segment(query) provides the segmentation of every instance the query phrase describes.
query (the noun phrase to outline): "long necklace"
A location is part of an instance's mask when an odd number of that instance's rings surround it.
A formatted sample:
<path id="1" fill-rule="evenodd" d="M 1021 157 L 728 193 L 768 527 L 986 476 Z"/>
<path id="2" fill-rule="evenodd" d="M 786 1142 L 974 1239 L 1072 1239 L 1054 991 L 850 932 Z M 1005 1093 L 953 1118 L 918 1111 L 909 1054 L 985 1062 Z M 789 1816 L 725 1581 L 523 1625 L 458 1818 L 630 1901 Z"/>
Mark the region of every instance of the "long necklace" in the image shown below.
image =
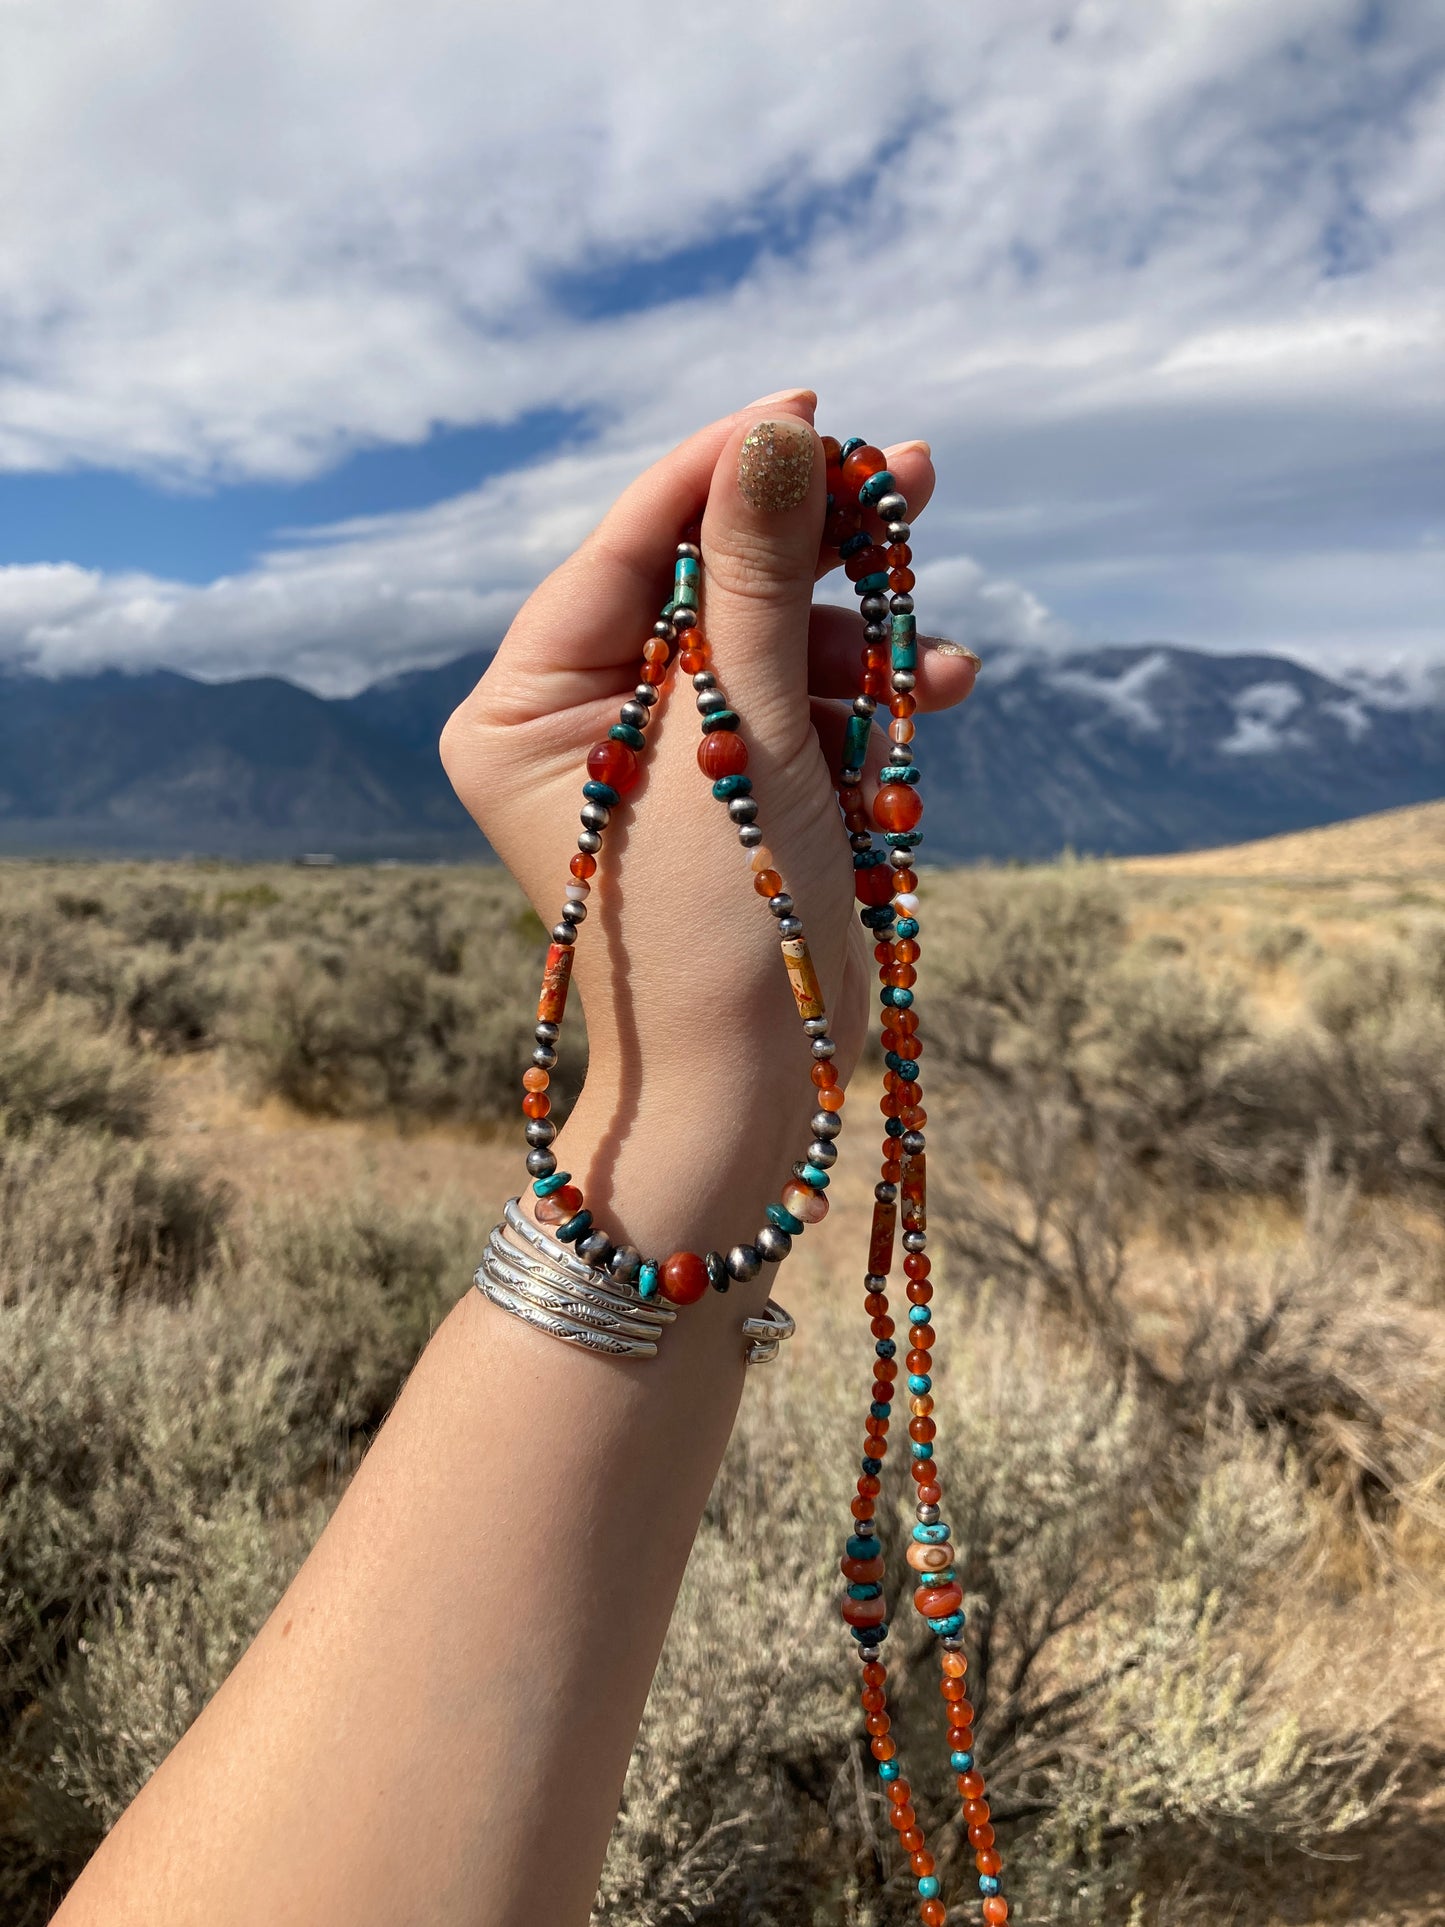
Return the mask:
<path id="1" fill-rule="evenodd" d="M 544 968 L 532 1062 L 524 1075 L 523 1108 L 536 1219 L 559 1243 L 546 1246 L 596 1282 L 603 1324 L 633 1307 L 655 1340 L 657 1316 L 782 1262 L 806 1227 L 825 1217 L 844 1104 L 824 1002 L 801 920 L 760 828 L 740 718 L 722 692 L 700 624 L 701 555 L 695 542 L 677 546 L 672 593 L 643 648 L 640 680 L 607 735 L 588 754 L 578 846 Z M 809 1143 L 757 1232 L 729 1250 L 647 1257 L 599 1229 L 570 1173 L 558 1169 L 548 1094 L 577 942 L 606 828 L 638 781 L 649 722 L 674 663 L 693 685 L 702 731 L 697 760 L 749 856 L 755 888 L 777 921 L 782 958 L 811 1050 L 817 1099 Z M 984 1780 L 975 1763 L 972 1707 L 967 1696 L 963 1596 L 943 1515 L 932 1392 L 931 1262 L 926 1249 L 926 1163 L 916 991 L 920 922 L 914 859 L 922 811 L 913 752 L 917 648 L 907 504 L 877 447 L 824 437 L 829 502 L 824 541 L 836 550 L 860 600 L 864 642 L 861 685 L 847 728 L 836 790 L 852 853 L 861 921 L 874 934 L 882 1016 L 884 1137 L 870 1233 L 864 1301 L 876 1353 L 861 1462 L 841 1570 L 847 1585 L 840 1609 L 862 1661 L 861 1700 L 871 1755 L 917 1889 L 923 1927 L 945 1927 L 940 1882 L 899 1761 L 887 1703 L 885 1561 L 875 1519 L 900 1365 L 887 1288 L 898 1241 L 906 1280 L 908 1432 L 916 1518 L 905 1558 L 914 1578 L 913 1605 L 938 1641 L 947 1748 L 975 1861 L 984 1922 L 999 1927 L 1009 1916 Z M 874 714 L 887 697 L 890 747 L 870 813 L 861 787 Z"/>

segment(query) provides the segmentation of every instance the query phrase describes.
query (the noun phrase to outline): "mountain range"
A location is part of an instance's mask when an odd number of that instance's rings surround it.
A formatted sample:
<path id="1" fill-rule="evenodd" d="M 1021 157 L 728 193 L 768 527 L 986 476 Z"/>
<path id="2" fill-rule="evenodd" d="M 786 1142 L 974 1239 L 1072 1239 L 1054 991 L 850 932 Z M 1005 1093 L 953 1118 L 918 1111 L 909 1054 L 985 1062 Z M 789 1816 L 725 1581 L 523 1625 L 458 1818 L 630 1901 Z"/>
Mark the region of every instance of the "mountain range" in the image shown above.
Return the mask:
<path id="1" fill-rule="evenodd" d="M 1208 847 L 1313 826 L 1445 795 L 1445 701 L 1349 686 L 1282 657 L 1212 655 L 1162 644 L 1089 648 L 1065 654 L 1009 649 L 989 658 L 972 699 L 958 711 L 919 719 L 918 748 L 928 793 L 928 853 L 941 860 L 1042 859 L 1059 853 L 1138 854 Z M 60 680 L 0 673 L 0 850 L 12 854 L 207 854 L 227 857 L 478 858 L 486 847 L 452 795 L 436 757 L 440 725 L 487 665 L 485 653 L 392 677 L 348 698 L 324 698 L 277 677 L 208 684 L 173 671 L 105 672 Z"/>

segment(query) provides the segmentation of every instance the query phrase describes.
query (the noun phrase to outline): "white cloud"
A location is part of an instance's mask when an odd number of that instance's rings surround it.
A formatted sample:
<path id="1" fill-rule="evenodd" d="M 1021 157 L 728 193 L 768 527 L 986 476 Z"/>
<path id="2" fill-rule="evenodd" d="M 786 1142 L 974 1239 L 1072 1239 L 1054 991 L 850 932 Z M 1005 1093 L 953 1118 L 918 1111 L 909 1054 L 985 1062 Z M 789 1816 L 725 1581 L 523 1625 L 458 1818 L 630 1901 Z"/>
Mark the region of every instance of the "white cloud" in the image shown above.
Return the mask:
<path id="1" fill-rule="evenodd" d="M 499 543 L 488 492 L 275 552 L 249 573 L 205 586 L 8 572 L 0 581 L 1 648 L 54 665 L 135 658 L 147 648 L 210 674 L 280 663 L 322 685 L 447 650 L 494 628 L 580 517 L 584 525 L 655 447 L 753 394 L 800 379 L 821 389 L 824 425 L 881 436 L 926 433 L 943 482 L 927 526 L 921 589 L 965 633 L 1044 641 L 1097 632 L 1346 655 L 1369 634 L 1408 659 L 1445 647 L 1417 559 L 1430 497 L 1404 474 L 1436 475 L 1445 435 L 1445 25 L 1434 8 L 1399 9 L 1367 40 L 1352 0 L 972 0 L 927 0 L 888 19 L 852 0 L 678 11 L 657 1 L 465 9 L 445 0 L 12 0 L 0 9 L 0 468 L 98 465 L 186 480 L 305 477 L 366 443 L 420 441 L 435 425 L 510 420 L 541 406 L 584 410 L 599 432 L 595 455 L 508 484 L 525 501 Z M 609 319 L 578 318 L 556 294 L 557 277 L 761 227 L 775 238 L 811 209 L 802 245 L 765 252 L 740 284 Z M 1357 576 L 1346 619 L 1312 567 L 1323 551 Z M 1324 477 L 1338 482 L 1333 506 L 1311 506 Z"/>

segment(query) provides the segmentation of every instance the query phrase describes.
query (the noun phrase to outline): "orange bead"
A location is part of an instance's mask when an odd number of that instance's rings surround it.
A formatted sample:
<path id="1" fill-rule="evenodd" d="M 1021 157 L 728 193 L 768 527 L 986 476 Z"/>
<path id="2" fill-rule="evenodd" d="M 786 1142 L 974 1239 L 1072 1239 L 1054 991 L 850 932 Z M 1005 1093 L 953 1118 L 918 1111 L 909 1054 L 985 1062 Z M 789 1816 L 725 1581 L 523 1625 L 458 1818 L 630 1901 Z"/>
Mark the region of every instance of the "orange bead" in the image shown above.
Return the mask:
<path id="1" fill-rule="evenodd" d="M 901 1847 L 910 1854 L 921 1851 L 925 1843 L 925 1837 L 922 1831 L 915 1826 L 901 1832 L 899 1838 Z"/>
<path id="2" fill-rule="evenodd" d="M 921 798 L 912 784 L 895 784 L 889 783 L 880 788 L 874 800 L 873 816 L 880 829 L 892 833 L 903 833 L 913 830 L 921 819 L 923 811 Z M 899 878 L 908 876 L 910 872 L 902 872 Z"/>
<path id="3" fill-rule="evenodd" d="M 920 1904 L 919 1912 L 923 1927 L 946 1927 L 946 1908 L 939 1899 L 927 1899 Z"/>
<path id="4" fill-rule="evenodd" d="M 995 1842 L 995 1830 L 989 1822 L 971 1825 L 968 1829 L 968 1837 L 971 1845 L 977 1848 L 992 1847 Z"/>
<path id="5" fill-rule="evenodd" d="M 886 468 L 886 459 L 881 450 L 871 445 L 866 444 L 853 450 L 841 464 L 841 481 L 847 494 L 854 496 L 868 478 Z"/>
<path id="6" fill-rule="evenodd" d="M 783 879 L 776 870 L 767 867 L 756 874 L 754 884 L 755 889 L 761 896 L 769 898 L 780 893 L 783 887 Z"/>
<path id="7" fill-rule="evenodd" d="M 882 1687 L 886 1681 L 886 1666 L 879 1661 L 865 1663 L 862 1670 L 862 1677 L 866 1684 L 872 1687 Z"/>
<path id="8" fill-rule="evenodd" d="M 840 1569 L 843 1575 L 850 1583 L 861 1584 L 873 1583 L 883 1579 L 885 1567 L 884 1559 L 881 1554 L 869 1559 L 860 1559 L 844 1556 L 840 1562 Z"/>
<path id="9" fill-rule="evenodd" d="M 661 1292 L 663 1297 L 674 1304 L 685 1305 L 695 1302 L 704 1295 L 708 1287 L 707 1269 L 703 1257 L 691 1252 L 675 1252 L 664 1262 L 661 1279 Z"/>
<path id="10" fill-rule="evenodd" d="M 916 1812 L 910 1803 L 902 1806 L 893 1808 L 889 1815 L 890 1823 L 900 1835 L 915 1829 L 917 1817 Z"/>
<path id="11" fill-rule="evenodd" d="M 968 1665 L 967 1657 L 963 1653 L 944 1651 L 942 1658 L 942 1672 L 953 1677 L 962 1677 L 966 1674 Z"/>
<path id="12" fill-rule="evenodd" d="M 878 908 L 889 902 L 895 891 L 894 873 L 887 863 L 879 863 L 854 871 L 855 895 L 862 904 Z M 874 817 L 881 822 L 878 816 L 878 800 L 875 800 Z M 887 790 L 879 790 L 879 801 L 886 794 Z M 908 786 L 887 786 L 891 788 Z"/>
<path id="13" fill-rule="evenodd" d="M 963 1802 L 963 1811 L 966 1821 L 972 1824 L 981 1824 L 988 1821 L 990 1817 L 990 1810 L 988 1800 L 977 1800 Z"/>
<path id="14" fill-rule="evenodd" d="M 561 1224 L 583 1207 L 583 1195 L 580 1189 L 573 1185 L 567 1185 L 546 1197 L 536 1201 L 534 1208 L 537 1221 L 544 1224 Z"/>
<path id="15" fill-rule="evenodd" d="M 935 1871 L 936 1862 L 932 1854 L 921 1849 L 910 1851 L 910 1870 L 919 1878 L 927 1877 Z"/>
<path id="16" fill-rule="evenodd" d="M 703 649 L 689 647 L 681 651 L 679 658 L 680 667 L 685 674 L 694 675 L 705 669 L 707 660 L 706 653 Z"/>
<path id="17" fill-rule="evenodd" d="M 529 1119 L 544 1119 L 550 1112 L 550 1100 L 545 1093 L 532 1091 L 523 1099 L 522 1110 Z"/>
<path id="18" fill-rule="evenodd" d="M 975 1864 L 979 1873 L 996 1877 L 1002 1870 L 1002 1858 L 996 1851 L 990 1849 L 977 1852 L 975 1856 Z"/>
<path id="19" fill-rule="evenodd" d="M 896 1743 L 888 1735 L 874 1737 L 870 1742 L 870 1751 L 874 1757 L 880 1760 L 892 1759 L 896 1753 Z"/>
<path id="20" fill-rule="evenodd" d="M 934 1481 L 926 1484 L 919 1485 L 915 1497 L 917 1502 L 921 1504 L 940 1504 L 942 1499 L 942 1487 Z"/>
<path id="21" fill-rule="evenodd" d="M 697 754 L 698 766 L 709 779 L 715 781 L 724 776 L 740 774 L 746 769 L 749 760 L 747 745 L 735 730 L 718 730 L 710 732 L 701 739 Z"/>
<path id="22" fill-rule="evenodd" d="M 821 1109 L 832 1112 L 842 1111 L 845 1100 L 845 1093 L 840 1089 L 824 1089 L 819 1092 L 818 1102 Z"/>
<path id="23" fill-rule="evenodd" d="M 968 1800 L 980 1798 L 985 1790 L 985 1783 L 982 1774 L 975 1770 L 971 1770 L 958 1776 L 957 1783 L 958 1790 L 962 1798 Z"/>
<path id="24" fill-rule="evenodd" d="M 908 1429 L 910 1438 L 919 1442 L 927 1442 L 936 1438 L 937 1428 L 934 1420 L 924 1417 L 916 1417 L 910 1421 Z"/>
<path id="25" fill-rule="evenodd" d="M 585 762 L 591 780 L 609 785 L 621 795 L 627 794 L 638 782 L 640 771 L 636 752 L 625 743 L 611 739 L 605 739 L 592 748 Z"/>
<path id="26" fill-rule="evenodd" d="M 989 1896 L 984 1899 L 982 1905 L 983 1919 L 992 1927 L 999 1927 L 1007 1920 L 1009 1912 L 1009 1902 L 1002 1896 Z"/>
<path id="27" fill-rule="evenodd" d="M 911 568 L 904 567 L 891 569 L 889 573 L 889 588 L 895 594 L 909 593 L 915 587 L 916 577 Z"/>
<path id="28" fill-rule="evenodd" d="M 864 1712 L 876 1712 L 884 1710 L 886 1703 L 886 1695 L 879 1689 L 875 1687 L 867 1687 L 860 1695 L 860 1702 Z"/>
<path id="29" fill-rule="evenodd" d="M 544 1070 L 537 1068 L 530 1068 L 524 1073 L 523 1082 L 524 1088 L 529 1091 L 538 1091 L 547 1089 L 550 1081 L 548 1073 Z"/>
<path id="30" fill-rule="evenodd" d="M 887 1713 L 881 1711 L 867 1715 L 865 1722 L 865 1729 L 871 1736 L 880 1737 L 889 1732 L 891 1725 L 891 1719 Z"/>
<path id="31" fill-rule="evenodd" d="M 642 652 L 644 661 L 651 664 L 665 663 L 670 653 L 670 644 L 662 638 L 652 637 L 645 641 Z"/>
<path id="32" fill-rule="evenodd" d="M 889 1802 L 895 1806 L 905 1806 L 911 1802 L 912 1795 L 911 1784 L 900 1778 L 888 1786 L 887 1795 Z"/>

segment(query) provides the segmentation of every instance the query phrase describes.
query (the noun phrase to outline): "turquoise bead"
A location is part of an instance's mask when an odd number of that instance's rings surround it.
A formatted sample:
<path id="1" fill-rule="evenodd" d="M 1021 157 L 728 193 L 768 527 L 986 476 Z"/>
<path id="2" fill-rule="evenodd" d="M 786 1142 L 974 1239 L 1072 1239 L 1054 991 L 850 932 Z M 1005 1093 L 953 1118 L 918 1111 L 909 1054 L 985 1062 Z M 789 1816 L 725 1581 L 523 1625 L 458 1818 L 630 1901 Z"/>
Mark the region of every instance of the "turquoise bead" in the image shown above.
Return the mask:
<path id="1" fill-rule="evenodd" d="M 935 1898 L 940 1893 L 940 1882 L 936 1876 L 929 1875 L 920 1877 L 918 1881 L 918 1891 L 920 1898 L 927 1899 Z"/>
<path id="2" fill-rule="evenodd" d="M 861 577 L 854 582 L 854 590 L 859 597 L 887 592 L 889 584 L 888 571 L 877 571 Z"/>
<path id="3" fill-rule="evenodd" d="M 870 506 L 877 502 L 882 496 L 894 491 L 896 486 L 893 474 L 884 468 L 869 477 L 861 486 L 859 492 L 859 503 Z"/>
<path id="4" fill-rule="evenodd" d="M 957 1773 L 966 1773 L 972 1769 L 974 1762 L 974 1755 L 969 1751 L 957 1751 L 950 1754 L 950 1769 Z"/>
<path id="5" fill-rule="evenodd" d="M 675 568 L 675 581 L 679 583 L 686 581 L 696 581 L 700 574 L 700 565 L 697 558 L 684 556 L 677 558 Z"/>
<path id="6" fill-rule="evenodd" d="M 899 1075 L 907 1081 L 915 1081 L 919 1067 L 917 1060 L 901 1060 L 894 1068 L 898 1071 Z"/>
<path id="7" fill-rule="evenodd" d="M 915 1441 L 911 1445 L 911 1453 L 914 1458 L 920 1460 L 929 1460 L 933 1459 L 934 1449 L 932 1443 Z"/>
<path id="8" fill-rule="evenodd" d="M 533 1186 L 534 1194 L 539 1198 L 547 1196 L 571 1182 L 571 1173 L 560 1170 L 552 1174 L 536 1180 Z"/>
<path id="9" fill-rule="evenodd" d="M 741 719 L 737 713 L 729 709 L 720 709 L 701 717 L 701 727 L 704 735 L 721 730 L 734 731 L 739 728 Z"/>
<path id="10" fill-rule="evenodd" d="M 917 936 L 921 925 L 916 919 L 909 917 L 898 920 L 897 935 L 900 939 L 909 940 Z"/>
<path id="11" fill-rule="evenodd" d="M 641 730 L 620 722 L 611 726 L 608 733 L 610 739 L 621 742 L 638 752 L 644 750 L 646 740 Z"/>
<path id="12" fill-rule="evenodd" d="M 876 1536 L 864 1537 L 853 1534 L 846 1542 L 845 1550 L 848 1557 L 858 1559 L 870 1559 L 878 1555 L 882 1544 Z"/>
<path id="13" fill-rule="evenodd" d="M 991 1897 L 997 1895 L 1000 1891 L 1000 1882 L 997 1876 L 987 1875 L 980 1875 L 978 1880 L 979 1892 L 985 1897 Z"/>
<path id="14" fill-rule="evenodd" d="M 947 1637 L 962 1631 L 966 1624 L 966 1615 L 961 1611 L 943 1618 L 931 1620 L 927 1622 L 931 1631 L 939 1637 Z"/>
<path id="15" fill-rule="evenodd" d="M 912 1530 L 912 1536 L 916 1543 L 933 1544 L 947 1543 L 950 1536 L 950 1529 L 948 1525 L 941 1523 L 929 1525 L 918 1524 Z"/>
<path id="16" fill-rule="evenodd" d="M 637 1285 L 640 1297 L 648 1298 L 654 1295 L 658 1288 L 660 1267 L 656 1261 L 644 1261 L 639 1269 Z"/>
<path id="17" fill-rule="evenodd" d="M 698 590 L 695 582 L 680 582 L 677 586 L 674 602 L 674 610 L 696 609 L 698 605 Z"/>
<path id="18" fill-rule="evenodd" d="M 841 444 L 837 462 L 840 468 L 849 455 L 856 449 L 866 446 L 865 438 L 855 436 L 844 440 Z"/>
<path id="19" fill-rule="evenodd" d="M 932 1382 L 931 1376 L 924 1374 L 914 1374 L 909 1376 L 908 1383 L 910 1392 L 916 1395 L 925 1395 L 931 1390 Z"/>
<path id="20" fill-rule="evenodd" d="M 856 715 L 850 717 L 846 728 L 843 761 L 844 767 L 850 769 L 861 769 L 865 761 L 872 726 L 870 719 Z"/>
<path id="21" fill-rule="evenodd" d="M 879 1762 L 878 1771 L 880 1779 L 887 1781 L 893 1781 L 899 1777 L 900 1767 L 896 1759 Z"/>
<path id="22" fill-rule="evenodd" d="M 811 1164 L 803 1161 L 797 1169 L 797 1174 L 801 1181 L 820 1191 L 828 1187 L 830 1180 L 830 1174 Z"/>
<path id="23" fill-rule="evenodd" d="M 571 1242 L 580 1237 L 592 1224 L 592 1215 L 589 1210 L 582 1209 L 558 1228 L 556 1235 L 561 1242 Z"/>
<path id="24" fill-rule="evenodd" d="M 916 617 L 910 613 L 892 615 L 890 621 L 891 640 L 896 645 L 902 643 L 912 643 L 916 638 Z"/>
<path id="25" fill-rule="evenodd" d="M 883 1589 L 881 1584 L 875 1582 L 850 1584 L 847 1590 L 848 1596 L 852 1599 L 861 1601 L 881 1597 Z"/>
<path id="26" fill-rule="evenodd" d="M 737 796 L 744 796 L 750 794 L 753 786 L 750 778 L 743 773 L 724 775 L 712 784 L 712 793 L 717 800 L 726 802 Z"/>
<path id="27" fill-rule="evenodd" d="M 608 808 L 616 808 L 621 802 L 620 793 L 610 785 L 590 780 L 583 783 L 583 795 L 589 801 L 601 804 Z"/>
<path id="28" fill-rule="evenodd" d="M 771 1203 L 766 1208 L 765 1215 L 774 1226 L 792 1236 L 801 1235 L 806 1226 L 780 1203 Z"/>
<path id="29" fill-rule="evenodd" d="M 915 1325 L 927 1324 L 930 1320 L 930 1311 L 928 1305 L 913 1305 L 909 1307 L 908 1319 L 910 1324 Z"/>
<path id="30" fill-rule="evenodd" d="M 915 644 L 901 644 L 894 642 L 891 648 L 891 669 L 897 672 L 915 672 L 917 667 L 917 650 Z"/>

